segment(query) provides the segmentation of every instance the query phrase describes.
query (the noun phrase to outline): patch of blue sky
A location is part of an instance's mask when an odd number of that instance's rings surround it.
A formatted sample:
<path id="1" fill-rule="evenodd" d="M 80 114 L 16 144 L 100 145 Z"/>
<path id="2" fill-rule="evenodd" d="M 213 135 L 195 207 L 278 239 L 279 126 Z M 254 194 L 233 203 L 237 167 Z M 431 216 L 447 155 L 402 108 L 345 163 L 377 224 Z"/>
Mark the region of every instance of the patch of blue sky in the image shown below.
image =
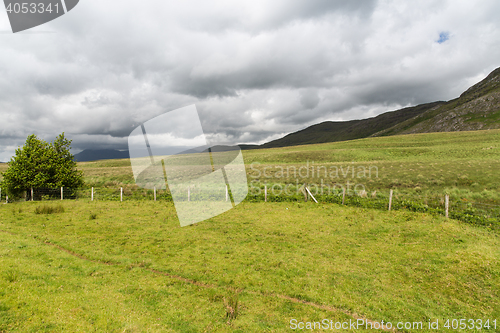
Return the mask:
<path id="1" fill-rule="evenodd" d="M 450 36 L 449 32 L 441 32 L 439 35 L 439 40 L 438 38 L 437 43 L 441 44 L 447 41 L 448 39 L 449 41 Z"/>

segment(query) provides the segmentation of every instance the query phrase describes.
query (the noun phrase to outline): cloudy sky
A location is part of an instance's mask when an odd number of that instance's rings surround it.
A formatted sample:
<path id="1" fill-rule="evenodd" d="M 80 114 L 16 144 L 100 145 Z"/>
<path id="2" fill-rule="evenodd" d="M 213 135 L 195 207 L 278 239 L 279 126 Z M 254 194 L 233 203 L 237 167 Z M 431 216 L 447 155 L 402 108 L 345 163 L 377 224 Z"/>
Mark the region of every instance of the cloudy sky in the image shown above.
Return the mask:
<path id="1" fill-rule="evenodd" d="M 13 34 L 4 7 L 0 16 L 0 161 L 6 161 L 31 133 L 50 141 L 63 131 L 72 139 L 75 153 L 86 148 L 126 148 L 128 135 L 137 125 L 165 112 L 196 103 L 204 130 L 221 143 L 262 143 L 325 120 L 347 120 L 371 117 L 383 112 L 431 101 L 452 99 L 500 65 L 500 2 L 496 0 L 468 1 L 350 1 L 324 0 L 180 1 L 82 0 L 71 12 L 51 22 L 24 32 Z"/>

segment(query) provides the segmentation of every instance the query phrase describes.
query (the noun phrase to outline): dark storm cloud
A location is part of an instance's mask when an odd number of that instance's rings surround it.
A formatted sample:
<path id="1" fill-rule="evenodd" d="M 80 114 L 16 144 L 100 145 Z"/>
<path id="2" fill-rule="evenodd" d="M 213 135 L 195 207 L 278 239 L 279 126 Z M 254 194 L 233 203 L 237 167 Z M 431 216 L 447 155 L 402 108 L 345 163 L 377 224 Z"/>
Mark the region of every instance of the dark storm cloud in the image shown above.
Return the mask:
<path id="1" fill-rule="evenodd" d="M 428 1 L 424 3 L 377 1 L 336 1 L 328 0 L 306 1 L 155 1 L 139 6 L 133 1 L 109 1 L 85 0 L 66 15 L 25 34 L 0 34 L 0 161 L 7 160 L 17 146 L 23 144 L 27 135 L 34 133 L 50 141 L 63 130 L 70 137 L 76 150 L 88 148 L 126 148 L 128 134 L 141 123 L 165 112 L 191 104 L 197 104 L 204 130 L 212 143 L 254 143 L 267 141 L 324 120 L 345 120 L 369 117 L 405 106 L 453 98 L 500 65 L 499 23 L 495 13 L 500 12 L 500 3 L 490 0 L 474 3 L 466 1 Z M 9 31 L 7 16 L 0 16 L 0 30 Z M 37 34 L 37 30 L 55 33 Z"/>

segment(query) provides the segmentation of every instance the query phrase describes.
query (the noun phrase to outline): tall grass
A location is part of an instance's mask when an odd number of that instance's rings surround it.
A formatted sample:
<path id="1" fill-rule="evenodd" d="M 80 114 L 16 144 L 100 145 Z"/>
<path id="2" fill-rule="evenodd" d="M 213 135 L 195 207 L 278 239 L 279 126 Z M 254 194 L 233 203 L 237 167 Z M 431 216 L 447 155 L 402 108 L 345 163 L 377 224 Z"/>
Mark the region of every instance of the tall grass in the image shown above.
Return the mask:
<path id="1" fill-rule="evenodd" d="M 61 203 L 57 205 L 49 205 L 37 206 L 35 210 L 35 214 L 49 214 L 62 213 L 64 212 L 64 208 Z"/>

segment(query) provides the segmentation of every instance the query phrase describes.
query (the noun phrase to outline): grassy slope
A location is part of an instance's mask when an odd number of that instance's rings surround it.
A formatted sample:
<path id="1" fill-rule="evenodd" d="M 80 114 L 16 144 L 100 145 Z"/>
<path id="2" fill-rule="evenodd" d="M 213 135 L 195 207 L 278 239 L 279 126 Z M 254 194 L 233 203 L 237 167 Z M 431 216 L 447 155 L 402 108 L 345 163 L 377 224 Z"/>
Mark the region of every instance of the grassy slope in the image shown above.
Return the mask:
<path id="1" fill-rule="evenodd" d="M 172 205 L 164 202 L 106 202 L 66 201 L 64 213 L 44 216 L 33 214 L 37 203 L 23 203 L 0 206 L 0 331 L 34 332 L 95 331 L 124 332 L 158 331 L 167 332 L 236 332 L 289 331 L 288 323 L 291 318 L 307 321 L 328 318 L 335 321 L 352 318 L 354 313 L 377 321 L 423 321 L 448 318 L 500 318 L 500 239 L 497 233 L 428 215 L 404 212 L 380 212 L 326 204 L 268 203 L 245 203 L 222 215 L 190 227 L 180 228 Z M 225 315 L 224 299 L 235 289 L 240 290 L 241 311 L 237 319 L 228 324 Z M 301 299 L 314 304 L 299 304 L 284 297 Z M 64 252 L 61 248 L 76 253 L 78 257 Z M 90 213 L 97 214 L 97 219 L 89 220 Z M 321 309 L 317 306 L 329 306 L 331 310 Z"/>

